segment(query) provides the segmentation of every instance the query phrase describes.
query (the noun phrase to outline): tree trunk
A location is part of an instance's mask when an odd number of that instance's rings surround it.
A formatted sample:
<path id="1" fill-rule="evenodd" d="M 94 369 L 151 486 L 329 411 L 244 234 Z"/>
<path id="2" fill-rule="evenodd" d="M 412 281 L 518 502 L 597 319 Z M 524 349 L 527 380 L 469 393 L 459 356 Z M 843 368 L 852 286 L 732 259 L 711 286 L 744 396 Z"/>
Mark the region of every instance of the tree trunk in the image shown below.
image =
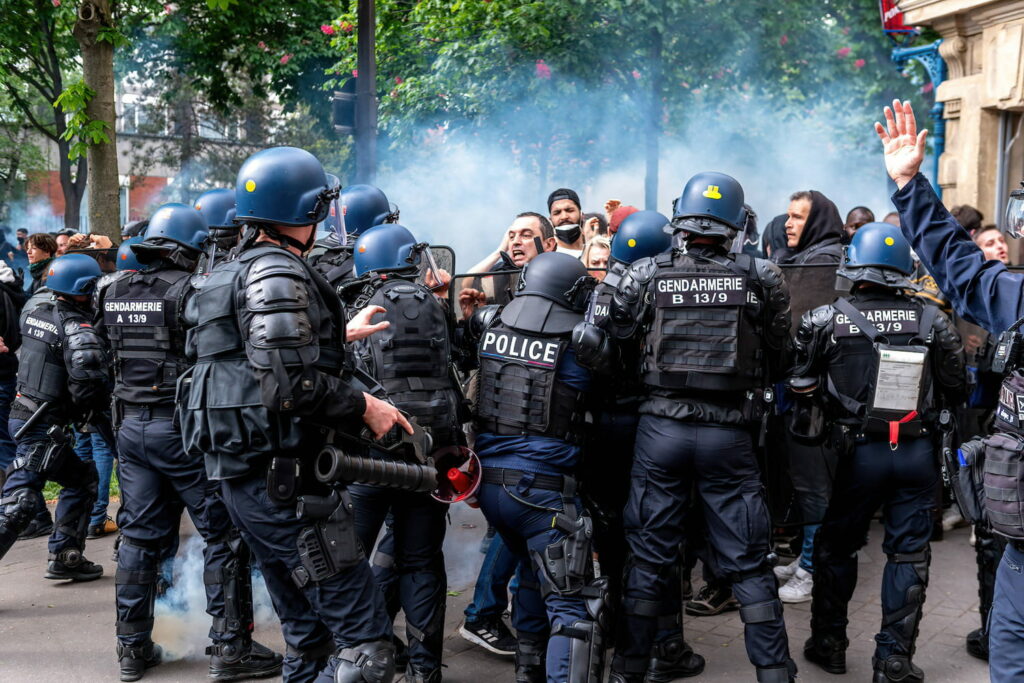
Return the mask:
<path id="1" fill-rule="evenodd" d="M 81 222 L 81 204 L 88 173 L 88 168 L 84 159 L 80 159 L 76 162 L 72 162 L 68 157 L 70 142 L 58 138 L 57 145 L 60 165 L 59 174 L 65 209 L 64 216 L 64 228 L 79 231 Z M 77 165 L 77 174 L 72 178 L 72 165 Z M 63 121 L 63 113 L 60 120 Z"/>
<path id="2" fill-rule="evenodd" d="M 650 76 L 651 80 L 645 130 L 645 157 L 646 163 L 645 186 L 645 210 L 657 210 L 658 201 L 660 137 L 662 132 L 662 119 L 664 110 L 663 95 L 662 35 L 659 29 L 654 29 L 651 36 L 650 53 Z"/>
<path id="3" fill-rule="evenodd" d="M 110 0 L 82 0 L 78 9 L 78 18 L 73 32 L 80 45 L 84 83 L 96 92 L 85 108 L 90 120 L 102 121 L 107 124 L 105 132 L 110 141 L 89 145 L 87 156 L 88 161 L 89 225 L 91 233 L 105 235 L 117 243 L 120 238 L 120 192 L 115 125 L 115 98 L 113 64 L 114 47 L 111 42 L 98 40 L 101 28 L 112 28 Z"/>

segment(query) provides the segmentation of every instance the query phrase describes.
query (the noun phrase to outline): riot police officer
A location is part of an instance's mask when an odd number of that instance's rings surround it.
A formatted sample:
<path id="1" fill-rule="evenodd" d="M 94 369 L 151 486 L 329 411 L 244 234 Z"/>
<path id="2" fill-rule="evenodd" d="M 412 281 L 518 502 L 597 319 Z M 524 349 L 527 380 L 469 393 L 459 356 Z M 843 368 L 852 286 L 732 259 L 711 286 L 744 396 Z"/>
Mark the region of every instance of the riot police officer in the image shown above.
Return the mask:
<path id="1" fill-rule="evenodd" d="M 445 303 L 417 281 L 420 252 L 425 248 L 404 225 L 386 224 L 362 233 L 354 243 L 354 276 L 345 289 L 356 294 L 351 308 L 379 307 L 389 327 L 357 343 L 356 352 L 370 374 L 379 381 L 395 405 L 417 420 L 431 435 L 434 450 L 465 444 L 461 424 L 466 414 L 453 366 L 453 332 Z M 447 584 L 442 551 L 448 507 L 425 493 L 413 493 L 365 485 L 349 486 L 356 514 L 356 528 L 364 548 L 372 548 L 388 513 L 392 516 L 389 533 L 393 536 L 390 551 L 397 577 L 394 588 L 406 617 L 409 662 L 405 680 L 418 683 L 435 683 L 441 680 L 441 661 Z"/>
<path id="2" fill-rule="evenodd" d="M 187 452 L 204 456 L 209 477 L 221 482 L 222 496 L 232 519 L 258 560 L 277 611 L 288 648 L 283 671 L 285 681 L 311 681 L 319 677 L 333 677 L 337 683 L 392 680 L 394 669 L 391 631 L 383 602 L 356 536 L 348 492 L 316 483 L 309 462 L 324 445 L 327 429 L 358 430 L 364 424 L 378 437 L 398 424 L 411 431 L 409 424 L 393 406 L 357 389 L 344 376 L 345 319 L 338 297 L 301 256 L 313 245 L 316 226 L 337 194 L 316 157 L 301 149 L 280 146 L 255 153 L 240 167 L 236 188 L 236 217 L 245 225 L 237 257 L 218 263 L 187 303 L 188 348 L 198 361 L 178 383 L 183 404 L 182 431 Z"/>
<path id="3" fill-rule="evenodd" d="M 122 499 L 118 520 L 122 534 L 117 556 L 116 592 L 118 652 L 122 681 L 139 680 L 147 667 L 160 663 L 161 649 L 152 643 L 153 612 L 161 549 L 178 528 L 182 500 L 204 542 L 204 571 L 208 609 L 212 617 L 209 676 L 218 681 L 274 675 L 280 672 L 282 657 L 252 640 L 253 616 L 249 551 L 230 522 L 227 512 L 200 459 L 185 455 L 178 427 L 174 423 L 176 381 L 190 365 L 185 357 L 185 332 L 180 318 L 190 291 L 189 280 L 207 236 L 206 219 L 194 208 L 181 204 L 167 204 L 154 211 L 142 242 L 129 247 L 144 269 L 126 273 L 104 290 L 97 329 L 108 339 L 114 359 L 114 406 Z"/>
<path id="4" fill-rule="evenodd" d="M 398 221 L 398 210 L 393 210 L 384 192 L 372 185 L 356 184 L 344 188 L 326 216 L 325 223 L 331 231 L 326 237 L 316 242 L 308 257 L 309 263 L 335 287 L 352 276 L 353 241 L 374 226 Z"/>
<path id="5" fill-rule="evenodd" d="M 629 491 L 629 480 L 643 389 L 636 379 L 637 373 L 624 372 L 619 364 L 638 357 L 638 349 L 633 346 L 618 349 L 616 371 L 607 377 L 611 384 L 603 391 L 590 393 L 590 401 L 593 423 L 588 432 L 586 446 L 586 465 L 581 471 L 581 491 L 594 520 L 594 540 L 603 573 L 608 577 L 613 606 L 621 603 L 623 570 L 628 551 L 622 517 Z M 612 297 L 631 263 L 643 258 L 651 258 L 672 248 L 672 239 L 667 230 L 670 220 L 656 211 L 638 211 L 625 217 L 613 238 L 606 277 L 596 287 L 587 315 L 588 322 L 578 328 L 577 335 L 586 336 L 587 323 L 608 329 Z M 651 683 L 668 682 L 678 677 L 698 675 L 704 667 L 703 657 L 696 656 L 681 637 L 681 581 L 673 580 L 659 615 L 659 637 L 654 644 L 646 678 Z"/>
<path id="6" fill-rule="evenodd" d="M 682 248 L 634 262 L 621 279 L 611 300 L 611 338 L 621 343 L 638 342 L 641 353 L 639 372 L 645 393 L 640 412 L 630 491 L 624 515 L 629 552 L 623 608 L 625 627 L 619 629 L 611 680 L 627 682 L 643 680 L 674 566 L 678 564 L 684 520 L 694 486 L 705 513 L 709 541 L 722 576 L 731 579 L 745 629 L 747 652 L 761 683 L 788 681 L 795 675 L 771 564 L 769 520 L 749 427 L 761 418 L 770 396 L 765 389 L 785 368 L 789 343 L 789 294 L 778 268 L 769 262 L 727 252 L 744 221 L 743 190 L 736 180 L 722 173 L 700 173 L 689 180 L 674 207 L 672 226 Z M 607 363 L 609 339 L 601 334 L 577 336 L 580 357 L 594 367 Z"/>
<path id="7" fill-rule="evenodd" d="M 601 680 L 606 621 L 607 579 L 594 578 L 590 547 L 592 524 L 578 497 L 574 472 L 580 463 L 586 395 L 591 374 L 577 363 L 570 339 L 572 328 L 582 320 L 594 283 L 581 262 L 570 255 L 550 252 L 537 255 L 525 268 L 512 301 L 503 307 L 487 306 L 478 309 L 468 321 L 469 339 L 478 341 L 479 387 L 475 410 L 476 434 L 475 447 L 483 465 L 483 483 L 477 498 L 485 515 L 518 560 L 519 585 L 513 596 L 512 620 L 517 636 L 516 683 L 547 681 L 591 683 Z"/>
<path id="8" fill-rule="evenodd" d="M 229 251 L 238 243 L 241 228 L 235 221 L 235 199 L 233 190 L 225 188 L 217 188 L 203 193 L 194 202 L 193 207 L 201 213 L 206 223 L 208 232 L 203 254 L 197 267 L 198 272 L 206 274 L 215 262 L 227 257 Z"/>
<path id="9" fill-rule="evenodd" d="M 924 674 L 911 662 L 928 580 L 932 519 L 939 474 L 932 437 L 944 396 L 951 402 L 966 388 L 966 371 L 960 338 L 947 317 L 936 307 L 904 295 L 914 266 L 909 246 L 897 227 L 882 222 L 862 225 L 848 245 L 838 274 L 853 283 L 850 296 L 805 313 L 796 336 L 796 357 L 790 387 L 807 403 L 817 391 L 832 422 L 839 463 L 830 503 L 815 543 L 811 635 L 805 647 L 805 657 L 831 673 L 845 673 L 847 606 L 856 585 L 857 551 L 865 544 L 872 515 L 882 505 L 886 534 L 883 548 L 888 558 L 882 584 L 882 622 L 873 659 L 874 681 L 921 681 Z M 808 422 L 802 436 L 812 439 L 816 428 Z"/>
<path id="10" fill-rule="evenodd" d="M 46 480 L 56 481 L 63 487 L 58 498 L 55 527 L 49 539 L 49 563 L 45 578 L 56 580 L 91 581 L 101 577 L 104 568 L 83 557 L 88 522 L 97 493 L 97 472 L 94 462 L 80 460 L 72 451 L 73 437 L 68 425 L 92 421 L 94 408 L 109 401 L 108 348 L 92 326 L 92 289 L 101 272 L 97 262 L 84 254 L 63 255 L 51 263 L 46 282 L 52 297 L 29 310 L 22 319 L 22 343 L 15 400 L 8 425 L 16 443 L 16 457 L 10 468 L 0 501 L 0 555 L 1 559 L 36 514 Z"/>

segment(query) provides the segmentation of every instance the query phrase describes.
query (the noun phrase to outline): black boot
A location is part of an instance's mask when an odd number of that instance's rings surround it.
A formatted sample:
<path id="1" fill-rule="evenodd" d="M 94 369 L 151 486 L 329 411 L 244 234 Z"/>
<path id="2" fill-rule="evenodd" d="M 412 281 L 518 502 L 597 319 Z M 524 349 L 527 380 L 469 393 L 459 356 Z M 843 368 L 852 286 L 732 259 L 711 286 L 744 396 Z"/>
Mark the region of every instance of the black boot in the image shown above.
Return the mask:
<path id="1" fill-rule="evenodd" d="M 515 683 L 546 683 L 546 668 L 545 664 L 547 640 L 525 632 L 518 634 L 515 656 Z"/>
<path id="2" fill-rule="evenodd" d="M 989 657 L 988 634 L 984 629 L 979 628 L 969 633 L 966 638 L 966 651 L 972 656 L 988 662 Z"/>
<path id="3" fill-rule="evenodd" d="M 408 649 L 406 643 L 398 636 L 393 633 L 392 640 L 395 648 L 395 652 L 394 656 L 396 668 L 399 669 L 404 669 L 408 665 L 409 659 Z"/>
<path id="4" fill-rule="evenodd" d="M 162 648 L 150 641 L 143 645 L 137 646 L 123 646 L 119 644 L 117 649 L 120 671 L 120 680 L 125 682 L 138 681 L 144 676 L 146 670 L 160 664 L 162 659 Z"/>
<path id="5" fill-rule="evenodd" d="M 654 645 L 645 680 L 649 683 L 668 683 L 679 678 L 695 677 L 704 671 L 705 661 L 703 657 L 695 653 L 679 633 L 667 640 Z"/>
<path id="6" fill-rule="evenodd" d="M 850 643 L 846 638 L 839 639 L 828 635 L 817 637 L 813 636 L 806 641 L 804 648 L 804 657 L 830 674 L 846 674 L 846 651 Z"/>
<path id="7" fill-rule="evenodd" d="M 924 681 L 924 674 L 922 670 L 913 664 L 907 655 L 891 655 L 883 660 L 873 657 L 872 661 L 874 672 L 873 683 L 920 683 Z"/>
<path id="8" fill-rule="evenodd" d="M 103 567 L 87 560 L 79 549 L 67 548 L 54 555 L 50 555 L 45 578 L 53 580 L 70 580 L 76 582 L 85 582 L 99 579 L 103 574 Z"/>
<path id="9" fill-rule="evenodd" d="M 436 668 L 431 670 L 422 668 L 415 665 L 410 662 L 406 668 L 405 679 L 406 683 L 441 683 L 442 679 L 441 668 Z"/>
<path id="10" fill-rule="evenodd" d="M 281 655 L 250 639 L 240 637 L 229 641 L 220 642 L 206 648 L 206 654 L 210 655 L 209 676 L 212 680 L 227 681 L 280 675 L 283 659 Z"/>

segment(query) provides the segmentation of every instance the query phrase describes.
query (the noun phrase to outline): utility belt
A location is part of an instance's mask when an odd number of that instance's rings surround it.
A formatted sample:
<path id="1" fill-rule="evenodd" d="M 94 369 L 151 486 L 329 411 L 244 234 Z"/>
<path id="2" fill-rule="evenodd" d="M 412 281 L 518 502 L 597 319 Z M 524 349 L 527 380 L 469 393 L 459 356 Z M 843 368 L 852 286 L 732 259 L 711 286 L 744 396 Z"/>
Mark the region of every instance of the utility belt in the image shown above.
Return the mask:
<path id="1" fill-rule="evenodd" d="M 544 431 L 507 425 L 494 418 L 478 418 L 475 423 L 476 433 L 487 433 L 499 436 L 538 436 L 559 439 L 573 445 L 578 445 L 582 440 L 582 434 L 579 427 L 573 428 L 566 419 L 563 429 L 558 429 L 556 434 L 552 428 Z"/>
<path id="2" fill-rule="evenodd" d="M 562 492 L 571 491 L 570 496 L 575 495 L 576 485 L 574 478 L 562 475 L 551 475 L 520 470 L 495 467 L 483 467 L 482 482 L 500 485 L 515 486 L 521 483 L 524 477 L 532 477 L 531 488 Z"/>
<path id="3" fill-rule="evenodd" d="M 20 419 L 25 420 L 32 416 L 41 407 L 41 403 L 24 395 L 19 393 L 12 403 L 9 418 L 12 419 Z M 51 415 L 56 411 L 51 411 Z"/>
<path id="4" fill-rule="evenodd" d="M 135 403 L 127 403 L 120 401 L 115 401 L 115 413 L 118 417 L 118 425 L 124 418 L 138 418 L 144 420 L 167 419 L 173 419 L 176 411 L 176 406 L 172 403 L 139 404 Z"/>

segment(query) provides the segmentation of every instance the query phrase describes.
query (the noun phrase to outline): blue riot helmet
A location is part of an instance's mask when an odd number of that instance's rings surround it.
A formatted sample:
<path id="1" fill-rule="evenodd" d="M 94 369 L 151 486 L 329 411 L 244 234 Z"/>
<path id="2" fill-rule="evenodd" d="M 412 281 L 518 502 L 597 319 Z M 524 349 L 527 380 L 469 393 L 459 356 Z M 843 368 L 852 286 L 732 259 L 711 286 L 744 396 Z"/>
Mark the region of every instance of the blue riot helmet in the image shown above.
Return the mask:
<path id="1" fill-rule="evenodd" d="M 634 212 L 625 218 L 612 238 L 611 247 L 611 259 L 628 265 L 642 258 L 650 257 L 668 250 L 672 244 L 671 236 L 664 230 L 670 223 L 668 218 L 656 211 L 646 210 Z"/>
<path id="2" fill-rule="evenodd" d="M 319 223 L 327 216 L 331 200 L 338 196 L 338 186 L 330 182 L 320 162 L 308 151 L 292 147 L 274 147 L 255 153 L 245 161 L 238 172 L 235 191 L 236 211 L 236 222 L 245 223 L 251 222 L 298 227 Z"/>
<path id="3" fill-rule="evenodd" d="M 178 203 L 169 203 L 158 208 L 151 216 L 144 237 L 144 242 L 151 243 L 158 243 L 162 241 L 169 241 L 195 251 L 200 251 L 208 235 L 207 222 L 202 213 L 192 207 Z"/>
<path id="4" fill-rule="evenodd" d="M 380 272 L 405 269 L 415 266 L 417 259 L 414 250 L 418 242 L 409 230 L 400 224 L 387 224 L 377 226 L 360 234 L 353 246 L 354 271 L 357 277 L 373 271 Z"/>
<path id="5" fill-rule="evenodd" d="M 222 228 L 234 226 L 235 213 L 235 192 L 226 188 L 220 188 L 207 191 L 198 197 L 193 205 L 203 216 L 209 228 L 218 227 Z"/>
<path id="6" fill-rule="evenodd" d="M 96 260 L 87 255 L 79 253 L 72 253 L 58 257 L 50 265 L 45 284 L 53 292 L 66 295 L 89 295 L 97 278 L 101 276 L 102 272 Z"/>
<path id="7" fill-rule="evenodd" d="M 141 236 L 136 236 L 128 239 L 123 242 L 118 249 L 116 259 L 116 270 L 121 271 L 136 271 L 141 270 L 145 267 L 139 261 L 131 246 L 142 243 L 144 238 Z"/>
<path id="8" fill-rule="evenodd" d="M 673 232 L 680 231 L 695 235 L 719 237 L 729 240 L 733 239 L 737 233 L 743 230 L 746 219 L 746 211 L 744 207 L 744 193 L 741 185 L 731 176 L 716 172 L 703 172 L 695 175 L 688 181 L 679 197 L 674 204 L 671 226 Z"/>
<path id="9" fill-rule="evenodd" d="M 854 283 L 869 282 L 889 287 L 904 288 L 914 287 L 907 277 L 914 272 L 914 262 L 910 246 L 899 228 L 890 224 L 881 222 L 872 222 L 861 226 L 855 233 L 850 243 L 844 250 L 843 262 L 836 274 Z"/>
<path id="10" fill-rule="evenodd" d="M 344 188 L 340 194 L 339 202 L 343 210 L 345 228 L 350 236 L 356 237 L 373 226 L 398 221 L 398 211 L 392 211 L 391 206 L 384 192 L 375 186 L 363 184 L 355 184 Z"/>

